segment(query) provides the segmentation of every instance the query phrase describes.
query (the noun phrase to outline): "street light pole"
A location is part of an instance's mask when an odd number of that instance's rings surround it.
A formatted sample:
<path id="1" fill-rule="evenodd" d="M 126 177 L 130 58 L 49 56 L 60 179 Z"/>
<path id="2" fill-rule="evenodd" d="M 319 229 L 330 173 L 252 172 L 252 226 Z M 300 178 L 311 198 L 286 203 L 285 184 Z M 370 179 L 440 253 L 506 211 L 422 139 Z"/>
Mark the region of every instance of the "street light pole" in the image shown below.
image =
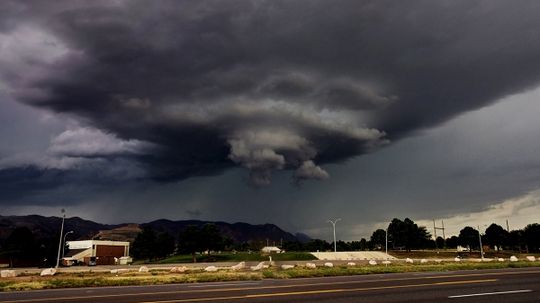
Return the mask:
<path id="1" fill-rule="evenodd" d="M 480 226 L 478 225 L 479 241 L 480 248 L 481 258 L 482 262 L 484 260 L 484 256 L 482 242 L 481 237 Z"/>
<path id="2" fill-rule="evenodd" d="M 388 227 L 386 228 L 385 239 L 385 252 L 387 256 L 388 254 Z"/>
<path id="3" fill-rule="evenodd" d="M 342 219 L 338 218 L 333 221 L 332 220 L 328 220 L 328 222 L 332 224 L 333 228 L 334 245 L 334 252 L 337 252 L 336 234 L 336 229 L 335 227 L 337 222 L 341 220 Z"/>
<path id="4" fill-rule="evenodd" d="M 63 208 L 61 211 L 63 215 L 62 220 L 60 235 L 59 240 L 58 252 L 57 257 L 55 269 L 59 267 L 60 257 L 60 250 L 62 245 L 63 233 L 64 224 L 65 218 L 65 211 Z"/>
<path id="5" fill-rule="evenodd" d="M 62 253 L 62 257 L 61 259 L 65 258 L 64 257 L 64 252 L 65 248 L 66 238 L 68 234 L 74 233 L 74 231 L 70 231 L 68 232 L 64 235 L 63 242 L 62 251 L 61 249 Z"/>

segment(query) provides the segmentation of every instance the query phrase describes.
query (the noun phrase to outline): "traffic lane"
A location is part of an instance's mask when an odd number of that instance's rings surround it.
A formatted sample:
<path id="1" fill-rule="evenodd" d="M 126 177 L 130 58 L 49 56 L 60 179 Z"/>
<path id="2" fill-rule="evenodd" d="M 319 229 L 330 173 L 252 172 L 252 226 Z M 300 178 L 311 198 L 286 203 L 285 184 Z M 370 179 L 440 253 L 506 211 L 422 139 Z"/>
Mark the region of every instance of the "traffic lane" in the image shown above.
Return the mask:
<path id="1" fill-rule="evenodd" d="M 224 297 L 238 295 L 248 295 L 272 293 L 286 293 L 302 291 L 308 291 L 333 290 L 333 293 L 342 292 L 335 289 L 367 288 L 375 283 L 375 287 L 395 286 L 401 284 L 413 285 L 408 287 L 421 287 L 414 285 L 435 283 L 443 278 L 448 282 L 486 277 L 497 277 L 503 275 L 511 277 L 519 275 L 532 275 L 540 273 L 538 268 L 535 270 L 529 269 L 510 271 L 483 271 L 434 274 L 417 273 L 407 274 L 393 274 L 366 276 L 285 280 L 273 280 L 201 284 L 189 285 L 163 285 L 155 286 L 123 287 L 91 288 L 15 293 L 0 294 L 0 301 L 33 302 L 58 302 L 59 300 L 74 301 L 114 300 L 114 302 L 135 302 L 154 299 L 173 300 L 177 298 L 212 297 Z"/>

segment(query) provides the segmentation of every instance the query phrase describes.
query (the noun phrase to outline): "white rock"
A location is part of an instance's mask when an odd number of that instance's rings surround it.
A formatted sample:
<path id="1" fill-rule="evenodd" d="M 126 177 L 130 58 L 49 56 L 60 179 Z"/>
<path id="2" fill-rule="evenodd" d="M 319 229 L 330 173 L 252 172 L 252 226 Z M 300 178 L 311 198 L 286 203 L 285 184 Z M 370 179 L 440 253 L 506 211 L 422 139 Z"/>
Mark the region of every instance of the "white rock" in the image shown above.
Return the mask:
<path id="1" fill-rule="evenodd" d="M 263 269 L 265 264 L 263 263 L 265 262 L 260 262 L 258 265 L 254 266 L 252 266 L 250 267 L 252 271 L 257 271 Z"/>
<path id="2" fill-rule="evenodd" d="M 437 263 L 441 263 L 443 261 L 440 259 L 435 259 L 434 261 Z"/>
<path id="3" fill-rule="evenodd" d="M 510 259 L 511 262 L 517 262 L 518 260 L 518 258 L 514 256 L 511 256 Z"/>
<path id="4" fill-rule="evenodd" d="M 504 262 L 505 261 L 504 258 L 498 258 L 499 263 L 500 262 Z"/>
<path id="5" fill-rule="evenodd" d="M 367 263 L 369 263 L 369 265 L 377 265 L 377 262 L 375 260 L 371 260 Z"/>
<path id="6" fill-rule="evenodd" d="M 462 260 L 458 257 L 455 257 L 454 260 L 455 262 L 459 262 Z"/>
<path id="7" fill-rule="evenodd" d="M 385 260 L 386 261 L 382 261 L 382 264 L 389 265 L 387 264 L 391 264 L 391 261 Z"/>
<path id="8" fill-rule="evenodd" d="M 7 278 L 16 277 L 17 275 L 15 271 L 13 270 L 1 270 L 0 273 L 0 277 L 3 278 Z"/>
<path id="9" fill-rule="evenodd" d="M 327 262 L 323 264 L 325 265 L 323 266 L 328 267 L 334 267 L 333 263 L 329 262 Z"/>
<path id="10" fill-rule="evenodd" d="M 232 270 L 241 270 L 245 268 L 246 266 L 245 262 L 243 261 L 239 263 L 238 264 L 231 267 Z"/>
<path id="11" fill-rule="evenodd" d="M 408 263 L 413 264 L 414 263 L 413 259 L 409 258 L 406 258 L 405 262 Z"/>
<path id="12" fill-rule="evenodd" d="M 49 268 L 45 269 L 41 271 L 40 276 L 52 276 L 56 274 L 57 270 L 54 268 Z"/>
<path id="13" fill-rule="evenodd" d="M 122 273 L 126 273 L 130 271 L 130 269 L 121 269 L 123 268 L 117 270 L 118 275 L 119 274 Z"/>
<path id="14" fill-rule="evenodd" d="M 280 266 L 282 267 L 281 268 L 284 270 L 291 269 L 295 267 L 294 265 L 284 264 Z"/>
<path id="15" fill-rule="evenodd" d="M 185 273 L 183 272 L 187 271 L 187 267 L 183 266 L 179 267 L 172 267 L 170 271 L 172 273 Z"/>
<path id="16" fill-rule="evenodd" d="M 204 267 L 204 271 L 209 272 L 214 272 L 218 271 L 218 268 L 215 266 L 209 266 L 205 268 Z"/>
<path id="17" fill-rule="evenodd" d="M 149 271 L 148 267 L 144 266 L 142 266 L 139 268 L 139 272 L 149 272 Z"/>
<path id="18" fill-rule="evenodd" d="M 118 269 L 113 269 L 109 272 L 112 274 L 117 274 L 118 273 Z"/>
<path id="19" fill-rule="evenodd" d="M 263 267 L 263 269 L 267 269 L 271 266 L 270 265 L 264 264 Z"/>
<path id="20" fill-rule="evenodd" d="M 428 260 L 426 259 L 421 259 L 420 262 L 422 264 L 428 263 Z"/>
<path id="21" fill-rule="evenodd" d="M 356 266 L 356 263 L 354 262 L 349 262 L 348 261 L 347 266 Z"/>
<path id="22" fill-rule="evenodd" d="M 313 269 L 317 267 L 315 263 L 307 263 L 305 264 L 306 268 L 310 268 Z"/>
<path id="23" fill-rule="evenodd" d="M 526 259 L 529 261 L 533 262 L 537 259 L 533 256 L 526 256 Z"/>

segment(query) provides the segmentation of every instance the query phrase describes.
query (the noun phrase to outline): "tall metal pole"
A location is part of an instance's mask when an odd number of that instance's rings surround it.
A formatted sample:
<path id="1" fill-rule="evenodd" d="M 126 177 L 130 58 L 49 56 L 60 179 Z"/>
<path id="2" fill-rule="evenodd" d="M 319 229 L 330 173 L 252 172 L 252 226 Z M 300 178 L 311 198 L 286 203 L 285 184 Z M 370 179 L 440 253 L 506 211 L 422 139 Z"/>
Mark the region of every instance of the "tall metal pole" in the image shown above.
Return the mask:
<path id="1" fill-rule="evenodd" d="M 60 250 L 62 245 L 63 233 L 64 224 L 65 218 L 65 211 L 63 208 L 61 211 L 63 215 L 62 219 L 61 230 L 59 240 L 58 252 L 57 257 L 55 269 L 59 267 L 60 257 Z"/>
<path id="2" fill-rule="evenodd" d="M 332 220 L 328 220 L 328 222 L 332 224 L 333 228 L 334 247 L 334 252 L 337 252 L 336 234 L 336 229 L 335 227 L 337 222 L 341 220 L 342 219 L 338 218 L 333 221 Z"/>
<path id="3" fill-rule="evenodd" d="M 385 252 L 387 256 L 388 254 L 388 227 L 386 228 L 385 239 Z"/>
<path id="4" fill-rule="evenodd" d="M 481 260 L 484 260 L 484 256 L 481 237 L 480 227 L 478 225 L 479 240 L 480 250 L 481 256 Z"/>

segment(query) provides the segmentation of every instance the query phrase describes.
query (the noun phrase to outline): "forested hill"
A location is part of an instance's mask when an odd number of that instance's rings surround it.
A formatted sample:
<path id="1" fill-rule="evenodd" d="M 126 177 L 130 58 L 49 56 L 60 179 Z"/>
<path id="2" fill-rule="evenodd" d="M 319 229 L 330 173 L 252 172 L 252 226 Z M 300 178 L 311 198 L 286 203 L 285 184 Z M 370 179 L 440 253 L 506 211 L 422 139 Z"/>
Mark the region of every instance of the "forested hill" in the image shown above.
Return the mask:
<path id="1" fill-rule="evenodd" d="M 285 231 L 273 224 L 264 224 L 256 225 L 245 223 L 234 223 L 188 220 L 173 221 L 164 219 L 156 220 L 151 222 L 139 224 L 128 223 L 120 224 L 102 224 L 76 217 L 66 218 L 64 232 L 73 231 L 73 233 L 68 236 L 68 240 L 99 239 L 104 240 L 114 240 L 133 241 L 136 235 L 143 227 L 147 226 L 159 232 L 166 232 L 176 238 L 184 228 L 190 225 L 201 226 L 208 223 L 215 224 L 224 236 L 229 238 L 238 243 L 253 241 L 264 241 L 268 240 L 270 244 L 274 243 L 277 244 L 281 241 L 297 241 L 305 242 L 311 240 L 304 235 L 297 236 Z M 48 238 L 58 236 L 61 223 L 61 217 L 47 217 L 36 215 L 30 215 L 26 216 L 0 216 L 0 243 L 8 237 L 15 228 L 20 227 L 27 227 L 34 235 L 36 239 Z"/>

